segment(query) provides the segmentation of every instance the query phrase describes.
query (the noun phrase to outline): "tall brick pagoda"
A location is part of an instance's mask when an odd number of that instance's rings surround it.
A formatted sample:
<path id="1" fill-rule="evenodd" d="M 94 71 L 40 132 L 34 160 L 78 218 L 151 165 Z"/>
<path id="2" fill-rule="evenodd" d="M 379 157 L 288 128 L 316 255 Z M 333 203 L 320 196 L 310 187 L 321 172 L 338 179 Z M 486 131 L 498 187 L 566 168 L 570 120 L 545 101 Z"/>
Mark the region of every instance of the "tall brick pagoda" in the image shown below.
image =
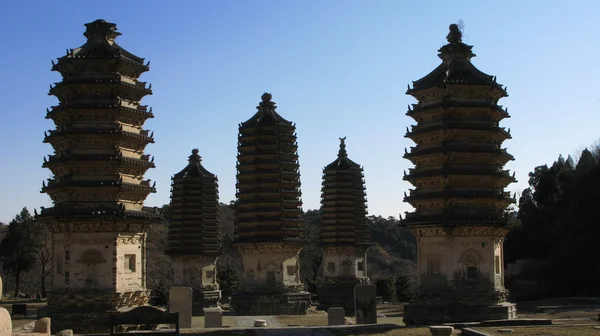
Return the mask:
<path id="1" fill-rule="evenodd" d="M 52 70 L 60 73 L 64 79 L 50 88 L 49 94 L 58 97 L 59 103 L 48 111 L 46 118 L 54 121 L 57 128 L 46 133 L 44 142 L 52 145 L 55 153 L 44 159 L 43 167 L 50 169 L 54 176 L 43 183 L 42 192 L 49 194 L 54 206 L 42 210 L 36 219 L 48 225 L 53 238 L 53 285 L 49 295 L 48 308 L 53 330 L 74 329 L 76 333 L 106 331 L 108 316 L 103 312 L 146 304 L 149 295 L 145 280 L 145 230 L 150 223 L 161 218 L 155 211 L 149 211 L 143 204 L 148 194 L 156 191 L 151 181 L 144 179 L 144 173 L 155 165 L 149 154 L 144 154 L 145 146 L 154 142 L 151 132 L 143 128 L 143 123 L 154 115 L 139 101 L 145 96 L 151 94 L 151 89 L 137 79 L 150 68 L 143 59 L 123 49 L 114 41 L 120 34 L 113 23 L 97 20 L 85 25 L 87 42 L 79 48 L 71 49 L 53 65 Z"/>
<path id="2" fill-rule="evenodd" d="M 242 255 L 243 273 L 239 291 L 233 295 L 231 306 L 237 315 L 292 315 L 305 314 L 310 305 L 310 294 L 305 291 L 299 275 L 298 255 L 304 243 L 302 220 L 300 181 L 295 125 L 277 113 L 271 94 L 265 92 L 258 107 L 258 112 L 249 119 L 239 125 L 237 168 L 237 194 L 238 204 L 236 210 L 234 245 Z"/>
<path id="3" fill-rule="evenodd" d="M 354 286 L 358 284 L 368 284 L 366 250 L 370 245 L 371 239 L 367 221 L 366 191 L 362 167 L 348 158 L 344 137 L 340 139 L 340 147 L 337 159 L 325 167 L 323 171 L 320 226 L 319 231 L 320 243 L 323 248 L 323 276 L 318 287 L 319 309 L 327 309 L 331 307 L 343 307 L 349 314 L 354 313 Z"/>
<path id="4" fill-rule="evenodd" d="M 406 113 L 418 123 L 405 135 L 417 144 L 403 156 L 416 166 L 403 178 L 416 187 L 405 198 L 416 210 L 408 214 L 402 223 L 417 236 L 419 285 L 419 299 L 405 307 L 404 323 L 409 324 L 425 324 L 514 318 L 516 314 L 515 305 L 507 302 L 507 294 L 503 281 L 503 240 L 508 231 L 518 224 L 516 220 L 507 216 L 505 209 L 515 201 L 504 189 L 515 180 L 503 166 L 514 157 L 500 147 L 504 140 L 511 138 L 509 132 L 498 125 L 501 120 L 510 116 L 497 102 L 508 95 L 505 88 L 496 82 L 496 78 L 480 71 L 471 63 L 472 47 L 463 43 L 458 25 L 452 24 L 447 39 L 449 43 L 439 50 L 442 64 L 420 80 L 415 81 L 407 93 L 419 101 Z"/>
<path id="5" fill-rule="evenodd" d="M 202 166 L 198 149 L 194 149 L 188 159 L 189 163 L 185 168 L 173 176 L 172 183 L 168 237 L 166 255 L 170 256 L 174 270 L 174 285 L 191 287 L 193 291 L 193 301 L 192 306 L 194 315 L 203 315 L 203 308 L 218 307 L 221 295 L 216 274 L 216 260 L 221 254 L 221 227 L 219 217 L 218 178 Z"/>

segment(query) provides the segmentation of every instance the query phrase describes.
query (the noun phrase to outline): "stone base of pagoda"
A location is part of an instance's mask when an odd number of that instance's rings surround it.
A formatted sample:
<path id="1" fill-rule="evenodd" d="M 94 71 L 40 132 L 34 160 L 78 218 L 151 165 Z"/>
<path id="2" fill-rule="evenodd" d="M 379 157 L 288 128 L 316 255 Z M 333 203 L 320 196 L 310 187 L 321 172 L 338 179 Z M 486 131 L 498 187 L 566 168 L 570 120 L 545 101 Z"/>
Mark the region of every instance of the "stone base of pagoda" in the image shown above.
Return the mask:
<path id="1" fill-rule="evenodd" d="M 404 323 L 407 325 L 438 325 L 444 323 L 475 322 L 479 322 L 489 320 L 505 320 L 517 318 L 516 304 L 507 302 L 489 305 L 489 304 L 468 303 L 454 302 L 414 302 L 404 306 Z"/>
<path id="2" fill-rule="evenodd" d="M 317 309 L 325 311 L 332 307 L 341 307 L 345 309 L 346 315 L 350 316 L 354 315 L 354 287 L 359 284 L 369 284 L 369 278 L 363 278 L 361 279 L 357 279 L 342 281 L 333 281 L 331 280 L 319 285 L 317 288 L 318 302 L 319 304 Z"/>
<path id="3" fill-rule="evenodd" d="M 311 296 L 309 292 L 300 291 L 302 292 L 296 292 L 276 294 L 264 294 L 247 292 L 237 293 L 233 294 L 230 306 L 230 311 L 232 311 L 238 316 L 254 316 L 277 315 L 305 315 L 311 304 Z"/>
<path id="4" fill-rule="evenodd" d="M 304 291 L 305 286 L 301 283 L 298 264 L 298 254 L 302 247 L 302 243 L 294 242 L 279 242 L 275 243 L 256 243 L 234 244 L 242 257 L 243 271 L 242 278 L 238 288 L 238 292 L 232 295 L 230 307 L 237 315 L 304 315 L 311 304 L 310 293 Z"/>
<path id="5" fill-rule="evenodd" d="M 52 321 L 51 328 L 53 334 L 65 329 L 73 329 L 75 334 L 103 333 L 109 333 L 109 322 L 110 314 L 116 312 L 129 310 L 139 306 L 147 304 L 150 296 L 150 290 L 131 291 L 116 293 L 110 293 L 105 291 L 81 290 L 61 290 L 59 291 L 53 291 L 48 293 L 48 302 L 47 306 L 40 310 L 38 317 L 50 317 Z"/>
<path id="6" fill-rule="evenodd" d="M 193 291 L 192 308 L 193 315 L 203 315 L 205 308 L 212 308 L 219 307 L 221 295 L 217 281 L 216 266 L 217 257 L 209 256 L 186 255 L 182 256 L 170 256 L 172 266 L 174 271 L 173 276 L 173 280 L 174 286 L 191 287 Z"/>
<path id="7" fill-rule="evenodd" d="M 220 307 L 221 294 L 221 290 L 208 290 L 204 288 L 193 288 L 192 311 L 193 316 L 200 316 L 204 315 L 204 308 L 215 308 Z"/>

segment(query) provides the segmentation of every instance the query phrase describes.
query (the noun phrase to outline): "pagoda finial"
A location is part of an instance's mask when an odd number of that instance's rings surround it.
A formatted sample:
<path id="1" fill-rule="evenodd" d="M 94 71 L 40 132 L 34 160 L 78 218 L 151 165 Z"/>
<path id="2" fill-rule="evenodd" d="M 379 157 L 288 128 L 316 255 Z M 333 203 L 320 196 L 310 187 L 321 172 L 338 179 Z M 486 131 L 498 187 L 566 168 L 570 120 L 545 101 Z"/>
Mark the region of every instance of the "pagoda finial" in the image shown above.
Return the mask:
<path id="1" fill-rule="evenodd" d="M 197 149 L 193 149 L 192 151 L 192 155 L 189 156 L 189 162 L 192 163 L 200 163 L 202 159 L 200 155 L 199 154 L 199 150 Z"/>
<path id="2" fill-rule="evenodd" d="M 117 32 L 116 24 L 108 22 L 102 19 L 98 19 L 90 23 L 85 24 L 86 28 L 87 28 L 83 35 L 89 40 L 96 40 L 105 39 L 109 41 L 112 41 L 122 33 Z"/>
<path id="3" fill-rule="evenodd" d="M 264 93 L 261 97 L 262 101 L 265 102 L 271 102 L 272 100 L 272 94 L 270 93 Z"/>
<path id="4" fill-rule="evenodd" d="M 273 112 L 274 114 L 276 108 L 275 104 L 272 100 L 272 94 L 270 93 L 264 93 L 261 97 L 261 101 L 257 107 L 261 116 L 269 115 L 269 114 L 273 115 Z"/>
<path id="5" fill-rule="evenodd" d="M 450 24 L 449 28 L 450 32 L 448 34 L 446 38 L 449 43 L 458 43 L 462 42 L 462 33 L 459 28 L 458 24 Z"/>
<path id="6" fill-rule="evenodd" d="M 347 157 L 346 145 L 345 143 L 346 137 L 341 137 L 339 138 L 340 142 L 340 149 L 338 155 L 339 158 L 346 157 Z"/>

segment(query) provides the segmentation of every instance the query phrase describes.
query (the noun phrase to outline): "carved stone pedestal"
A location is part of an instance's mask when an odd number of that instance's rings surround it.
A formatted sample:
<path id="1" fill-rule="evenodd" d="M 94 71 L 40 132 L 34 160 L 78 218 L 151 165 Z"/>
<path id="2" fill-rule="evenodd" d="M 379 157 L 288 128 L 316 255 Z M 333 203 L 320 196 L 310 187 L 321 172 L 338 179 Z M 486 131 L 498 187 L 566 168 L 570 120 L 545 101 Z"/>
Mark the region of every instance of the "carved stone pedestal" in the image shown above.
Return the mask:
<path id="1" fill-rule="evenodd" d="M 51 328 L 53 334 L 65 329 L 73 329 L 75 334 L 106 333 L 109 331 L 109 319 L 111 313 L 119 311 L 126 311 L 134 308 L 138 306 L 147 304 L 149 297 L 151 291 L 146 290 L 116 293 L 103 293 L 91 291 L 62 290 L 50 292 L 48 296 L 48 304 L 40 317 L 50 317 L 52 321 Z"/>
<path id="2" fill-rule="evenodd" d="M 317 289 L 318 300 L 319 304 L 317 309 L 322 310 L 327 310 L 332 307 L 343 307 L 347 315 L 349 316 L 354 314 L 354 287 L 358 284 L 369 284 L 368 278 L 361 282 L 356 279 L 358 281 L 350 282 L 351 281 L 345 282 L 321 284 Z"/>
<path id="3" fill-rule="evenodd" d="M 233 294 L 230 306 L 237 315 L 304 315 L 311 304 L 310 293 L 304 291 L 304 286 L 300 280 L 298 261 L 298 254 L 301 248 L 300 244 L 259 243 L 261 244 L 240 244 L 236 246 L 242 257 L 244 271 L 238 293 Z"/>
<path id="4" fill-rule="evenodd" d="M 310 296 L 310 292 L 293 292 L 295 293 L 272 294 L 244 293 L 235 293 L 232 297 L 232 301 L 229 308 L 238 316 L 284 315 L 305 315 L 311 304 Z"/>
<path id="5" fill-rule="evenodd" d="M 200 288 L 193 288 L 193 292 L 192 313 L 195 316 L 204 316 L 204 308 L 215 308 L 220 307 L 221 291 L 219 290 L 208 290 Z"/>
<path id="6" fill-rule="evenodd" d="M 174 270 L 174 282 L 175 286 L 180 286 L 191 287 L 193 290 L 193 295 L 192 312 L 194 316 L 202 316 L 204 308 L 220 307 L 221 292 L 218 285 L 216 274 L 216 257 L 188 256 L 171 256 L 171 260 Z"/>
<path id="7" fill-rule="evenodd" d="M 407 325 L 429 325 L 447 323 L 470 322 L 478 322 L 488 320 L 500 320 L 513 319 L 517 318 L 516 309 L 516 305 L 508 302 L 494 305 L 476 304 L 466 304 L 446 302 L 444 303 L 418 303 L 416 302 L 405 305 L 404 310 L 404 323 Z"/>
<path id="8" fill-rule="evenodd" d="M 370 280 L 366 275 L 366 259 L 365 248 L 361 247 L 347 246 L 341 247 L 338 246 L 334 247 L 325 247 L 323 254 L 323 278 L 317 289 L 317 293 L 319 298 L 319 304 L 318 309 L 326 310 L 331 307 L 341 307 L 345 309 L 346 314 L 350 315 L 354 314 L 354 286 L 361 284 L 369 284 Z"/>

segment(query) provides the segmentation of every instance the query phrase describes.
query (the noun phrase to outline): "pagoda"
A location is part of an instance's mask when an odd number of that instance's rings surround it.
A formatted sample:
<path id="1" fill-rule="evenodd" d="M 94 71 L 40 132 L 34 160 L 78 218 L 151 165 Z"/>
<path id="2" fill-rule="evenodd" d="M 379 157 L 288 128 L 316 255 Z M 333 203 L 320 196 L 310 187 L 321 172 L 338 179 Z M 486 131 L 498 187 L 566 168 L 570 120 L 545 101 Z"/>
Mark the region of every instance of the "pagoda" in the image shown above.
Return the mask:
<path id="1" fill-rule="evenodd" d="M 238 204 L 236 209 L 234 245 L 242 257 L 243 273 L 239 289 L 232 297 L 231 308 L 239 315 L 303 315 L 310 306 L 310 294 L 304 291 L 299 272 L 298 255 L 305 241 L 303 234 L 299 167 L 295 129 L 295 125 L 277 113 L 271 94 L 265 92 L 258 107 L 258 112 L 249 119 L 239 125 L 237 168 L 237 195 Z"/>
<path id="2" fill-rule="evenodd" d="M 189 157 L 187 166 L 172 177 L 169 227 L 166 253 L 171 259 L 174 270 L 173 282 L 175 286 L 184 286 L 193 288 L 192 314 L 202 316 L 204 308 L 218 307 L 221 295 L 217 281 L 216 268 L 216 262 L 221 253 L 221 227 L 219 219 L 218 182 L 217 176 L 211 173 L 202 166 L 198 149 L 194 149 Z"/>
<path id="3" fill-rule="evenodd" d="M 414 212 L 408 213 L 402 223 L 417 236 L 419 294 L 415 302 L 405 306 L 405 324 L 427 324 L 516 318 L 515 305 L 507 302 L 507 293 L 503 279 L 503 242 L 505 235 L 519 222 L 505 214 L 507 207 L 516 201 L 504 189 L 516 179 L 503 166 L 513 158 L 501 145 L 505 139 L 511 139 L 510 132 L 499 126 L 501 120 L 510 116 L 498 102 L 501 98 L 508 96 L 505 88 L 496 82 L 496 78 L 480 71 L 471 63 L 472 47 L 463 43 L 461 32 L 456 24 L 452 24 L 447 39 L 448 43 L 438 51 L 443 62 L 429 74 L 413 83 L 406 93 L 418 99 L 406 113 L 418 123 L 406 132 L 406 136 L 417 144 L 403 156 L 416 166 L 403 178 L 415 187 L 404 199 L 414 207 Z"/>
<path id="4" fill-rule="evenodd" d="M 367 212 L 364 176 L 362 167 L 348 158 L 344 137 L 340 139 L 340 147 L 337 159 L 325 167 L 323 171 L 321 206 L 321 215 L 319 232 L 320 244 L 323 249 L 323 276 L 318 287 L 319 309 L 327 309 L 331 307 L 343 307 L 348 314 L 354 313 L 354 286 L 358 284 L 368 284 L 366 251 L 371 242 L 369 229 L 367 223 Z"/>
<path id="5" fill-rule="evenodd" d="M 52 319 L 52 330 L 74 329 L 76 333 L 105 332 L 108 328 L 106 311 L 147 304 L 150 291 L 146 290 L 145 271 L 146 229 L 148 225 L 160 219 L 161 215 L 143 206 L 145 198 L 157 190 L 150 180 L 144 179 L 145 172 L 154 166 L 154 159 L 144 152 L 146 145 L 154 142 L 152 134 L 142 126 L 154 114 L 139 102 L 152 92 L 145 82 L 137 81 L 141 74 L 149 70 L 143 59 L 123 49 L 114 41 L 120 34 L 113 23 L 97 20 L 85 25 L 87 42 L 77 49 L 71 49 L 52 66 L 52 70 L 61 73 L 63 81 L 50 86 L 49 94 L 57 97 L 60 103 L 47 111 L 46 117 L 55 123 L 56 129 L 46 132 L 44 142 L 52 145 L 55 153 L 44 159 L 43 167 L 51 170 L 53 176 L 43 183 L 42 193 L 48 194 L 54 203 L 52 208 L 43 208 L 36 220 L 47 224 L 52 234 L 53 266 L 53 281 L 48 300 L 48 314 Z"/>

